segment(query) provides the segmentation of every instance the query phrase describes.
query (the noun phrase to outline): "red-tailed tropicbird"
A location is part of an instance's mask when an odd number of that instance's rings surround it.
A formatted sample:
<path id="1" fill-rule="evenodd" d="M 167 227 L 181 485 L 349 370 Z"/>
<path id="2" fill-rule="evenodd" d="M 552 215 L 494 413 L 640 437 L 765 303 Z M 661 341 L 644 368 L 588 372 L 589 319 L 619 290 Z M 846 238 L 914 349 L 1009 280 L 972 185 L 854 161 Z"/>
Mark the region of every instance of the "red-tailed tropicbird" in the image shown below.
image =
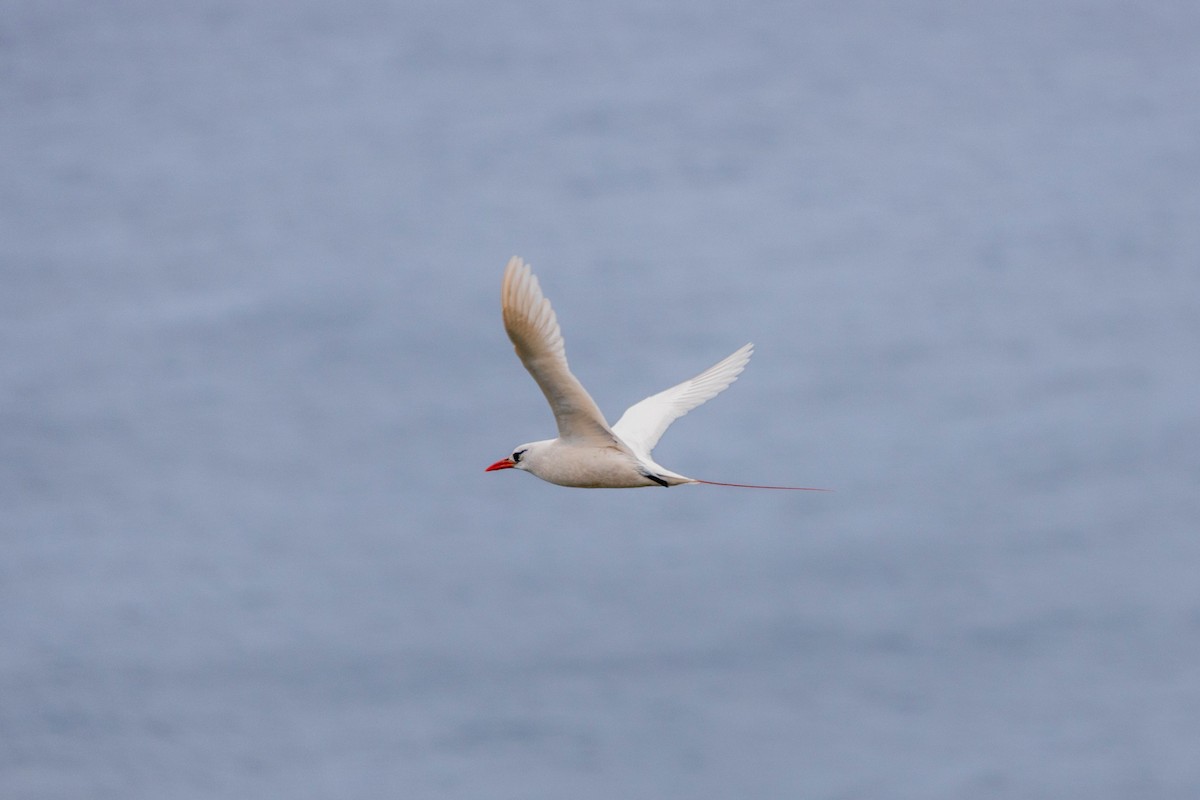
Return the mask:
<path id="1" fill-rule="evenodd" d="M 591 396 L 568 368 L 563 340 L 555 314 L 528 265 L 515 255 L 508 263 L 502 285 L 503 323 L 519 357 L 546 397 L 555 416 L 559 437 L 520 445 L 508 456 L 487 467 L 485 471 L 516 468 L 558 485 L 586 488 L 622 488 L 703 484 L 749 488 L 824 491 L 805 487 L 784 487 L 721 483 L 687 477 L 661 467 L 651 457 L 652 450 L 671 423 L 727 388 L 743 370 L 754 349 L 748 343 L 723 360 L 693 378 L 634 404 L 611 428 Z"/>

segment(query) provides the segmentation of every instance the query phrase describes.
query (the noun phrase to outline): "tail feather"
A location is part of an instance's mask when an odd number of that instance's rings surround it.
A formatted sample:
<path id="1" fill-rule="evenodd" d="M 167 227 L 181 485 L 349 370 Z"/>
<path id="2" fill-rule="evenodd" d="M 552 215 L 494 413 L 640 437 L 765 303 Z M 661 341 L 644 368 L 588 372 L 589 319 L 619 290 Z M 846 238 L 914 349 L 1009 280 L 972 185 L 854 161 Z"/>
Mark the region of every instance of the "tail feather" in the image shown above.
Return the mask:
<path id="1" fill-rule="evenodd" d="M 778 490 L 805 491 L 830 492 L 834 490 L 827 488 L 778 486 L 757 485 L 734 483 L 718 482 L 699 479 L 692 479 L 694 482 L 702 484 L 727 487 L 757 489 Z"/>

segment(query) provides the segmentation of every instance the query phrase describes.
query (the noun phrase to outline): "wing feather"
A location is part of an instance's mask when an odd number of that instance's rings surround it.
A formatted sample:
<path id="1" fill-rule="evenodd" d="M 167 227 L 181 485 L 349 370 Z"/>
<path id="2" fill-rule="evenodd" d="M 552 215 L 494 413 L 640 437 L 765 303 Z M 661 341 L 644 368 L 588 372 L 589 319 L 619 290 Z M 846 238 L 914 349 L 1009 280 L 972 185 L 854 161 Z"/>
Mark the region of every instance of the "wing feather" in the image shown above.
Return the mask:
<path id="1" fill-rule="evenodd" d="M 669 426 L 677 419 L 717 395 L 730 385 L 744 369 L 753 352 L 753 343 L 748 343 L 726 358 L 693 378 L 643 400 L 628 409 L 611 429 L 642 459 L 649 462 L 651 452 Z"/>
<path id="2" fill-rule="evenodd" d="M 595 402 L 568 367 L 562 335 L 555 314 L 549 302 L 543 295 L 538 282 L 530 268 L 521 258 L 514 256 L 507 264 L 502 286 L 502 306 L 504 325 L 517 354 L 544 394 L 553 412 L 561 439 L 576 441 L 590 440 L 607 445 L 616 444 L 616 438 Z"/>

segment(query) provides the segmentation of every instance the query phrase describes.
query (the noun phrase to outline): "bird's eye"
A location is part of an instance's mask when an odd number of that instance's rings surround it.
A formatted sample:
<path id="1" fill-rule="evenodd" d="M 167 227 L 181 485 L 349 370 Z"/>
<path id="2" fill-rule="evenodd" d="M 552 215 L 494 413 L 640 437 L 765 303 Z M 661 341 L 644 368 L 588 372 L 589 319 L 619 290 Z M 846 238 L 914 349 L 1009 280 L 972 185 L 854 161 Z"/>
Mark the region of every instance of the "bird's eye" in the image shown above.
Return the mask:
<path id="1" fill-rule="evenodd" d="M 525 451 L 520 449 L 519 451 L 515 451 L 512 455 L 512 461 L 515 463 L 520 463 L 521 458 Z"/>

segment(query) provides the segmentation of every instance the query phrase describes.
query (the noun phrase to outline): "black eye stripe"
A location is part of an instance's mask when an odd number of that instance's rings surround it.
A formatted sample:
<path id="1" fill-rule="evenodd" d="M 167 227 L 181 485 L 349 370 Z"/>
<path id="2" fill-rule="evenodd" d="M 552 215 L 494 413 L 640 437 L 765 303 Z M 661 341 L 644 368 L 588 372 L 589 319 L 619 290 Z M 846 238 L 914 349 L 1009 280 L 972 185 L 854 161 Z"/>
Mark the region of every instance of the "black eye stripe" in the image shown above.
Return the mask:
<path id="1" fill-rule="evenodd" d="M 512 459 L 514 463 L 519 463 L 522 455 L 524 454 L 525 450 L 515 451 L 512 455 Z"/>

